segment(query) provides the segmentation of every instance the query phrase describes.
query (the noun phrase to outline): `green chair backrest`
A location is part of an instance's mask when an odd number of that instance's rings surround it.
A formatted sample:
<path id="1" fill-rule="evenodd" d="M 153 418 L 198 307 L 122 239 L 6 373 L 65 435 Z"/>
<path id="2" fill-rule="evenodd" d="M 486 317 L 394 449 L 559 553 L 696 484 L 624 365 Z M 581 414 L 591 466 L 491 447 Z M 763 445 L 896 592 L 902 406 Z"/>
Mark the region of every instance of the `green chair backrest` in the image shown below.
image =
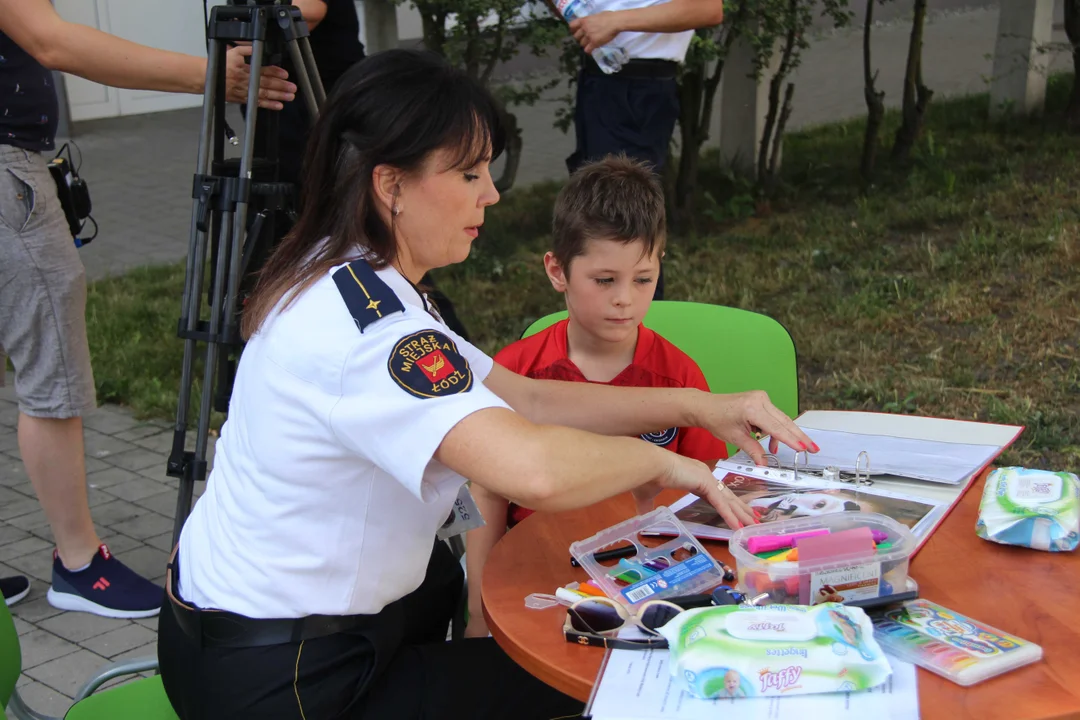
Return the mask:
<path id="1" fill-rule="evenodd" d="M 21 672 L 21 653 L 18 635 L 12 618 L 6 603 L 0 601 L 0 708 L 6 708 Z"/>
<path id="2" fill-rule="evenodd" d="M 116 687 L 93 694 L 72 707 L 64 717 L 64 720 L 178 720 L 163 688 L 161 676 L 157 675 L 150 678 L 138 679 Z"/>
<path id="3" fill-rule="evenodd" d="M 734 393 L 752 390 L 766 390 L 774 405 L 793 418 L 799 414 L 796 348 L 789 333 L 779 322 L 765 315 L 731 307 L 679 301 L 655 301 L 644 319 L 644 324 L 668 340 L 692 358 L 699 365 L 713 393 Z M 522 337 L 527 337 L 567 317 L 566 310 L 540 318 L 527 328 Z"/>

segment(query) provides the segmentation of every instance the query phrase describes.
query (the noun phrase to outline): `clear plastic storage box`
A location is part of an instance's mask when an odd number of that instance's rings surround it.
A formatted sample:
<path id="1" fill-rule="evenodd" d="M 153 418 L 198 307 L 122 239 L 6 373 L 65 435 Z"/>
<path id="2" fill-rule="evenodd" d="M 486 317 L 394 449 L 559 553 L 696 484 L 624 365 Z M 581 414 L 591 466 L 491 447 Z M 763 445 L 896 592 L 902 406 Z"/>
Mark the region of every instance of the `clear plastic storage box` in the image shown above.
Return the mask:
<path id="1" fill-rule="evenodd" d="M 739 588 L 750 595 L 767 594 L 772 603 L 812 605 L 824 602 L 840 602 L 879 597 L 899 592 L 906 588 L 909 559 L 916 546 L 915 539 L 908 528 L 888 517 L 877 513 L 837 512 L 816 517 L 796 519 L 749 526 L 736 531 L 729 541 L 729 548 L 736 561 Z M 888 546 L 867 554 L 865 550 L 855 553 L 839 554 L 815 561 L 777 561 L 757 556 L 748 547 L 751 538 L 766 536 L 784 536 L 824 529 L 834 533 L 866 526 L 879 535 Z"/>

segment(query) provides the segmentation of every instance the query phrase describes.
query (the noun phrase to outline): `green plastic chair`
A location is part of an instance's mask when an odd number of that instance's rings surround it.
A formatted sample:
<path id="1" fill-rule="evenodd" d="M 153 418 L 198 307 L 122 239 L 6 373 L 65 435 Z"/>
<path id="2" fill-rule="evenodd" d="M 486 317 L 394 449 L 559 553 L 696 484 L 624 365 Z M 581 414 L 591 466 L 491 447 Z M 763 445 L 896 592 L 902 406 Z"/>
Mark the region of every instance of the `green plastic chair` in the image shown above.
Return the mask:
<path id="1" fill-rule="evenodd" d="M 661 335 L 692 358 L 700 367 L 713 393 L 733 393 L 755 390 L 766 390 L 774 405 L 794 419 L 799 411 L 798 393 L 797 358 L 794 343 L 787 328 L 768 316 L 736 308 L 698 303 L 673 301 L 655 301 L 644 319 L 644 324 Z M 527 337 L 568 317 L 565 310 L 541 318 L 530 325 L 521 337 Z M 729 444 L 729 453 L 736 449 Z"/>
<path id="2" fill-rule="evenodd" d="M 112 664 L 100 671 L 79 690 L 72 706 L 62 718 L 54 718 L 37 713 L 27 706 L 14 687 L 21 672 L 21 653 L 17 632 L 6 604 L 0 601 L 0 706 L 9 720 L 178 720 L 163 689 L 160 676 L 140 679 L 94 694 L 99 687 L 114 678 L 156 670 L 158 666 L 156 657 L 147 657 Z"/>

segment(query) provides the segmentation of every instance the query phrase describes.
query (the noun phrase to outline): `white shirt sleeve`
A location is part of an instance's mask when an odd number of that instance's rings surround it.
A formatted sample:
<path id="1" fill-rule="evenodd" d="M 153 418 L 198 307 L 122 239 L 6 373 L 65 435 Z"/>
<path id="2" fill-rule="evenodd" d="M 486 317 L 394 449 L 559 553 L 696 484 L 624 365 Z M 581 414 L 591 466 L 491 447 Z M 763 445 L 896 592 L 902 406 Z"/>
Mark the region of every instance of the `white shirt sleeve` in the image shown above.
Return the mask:
<path id="1" fill-rule="evenodd" d="M 493 359 L 475 346 L 447 327 L 444 331 L 456 344 L 459 351 L 469 363 L 477 380 L 481 383 L 485 381 L 493 367 L 494 363 Z"/>
<path id="2" fill-rule="evenodd" d="M 371 461 L 400 482 L 422 502 L 430 499 L 423 482 L 425 471 L 446 434 L 467 415 L 486 408 L 510 408 L 507 404 L 484 386 L 483 381 L 492 366 L 492 359 L 430 319 L 407 316 L 368 329 L 357 341 L 344 363 L 340 396 L 330 413 L 331 428 L 346 447 Z"/>

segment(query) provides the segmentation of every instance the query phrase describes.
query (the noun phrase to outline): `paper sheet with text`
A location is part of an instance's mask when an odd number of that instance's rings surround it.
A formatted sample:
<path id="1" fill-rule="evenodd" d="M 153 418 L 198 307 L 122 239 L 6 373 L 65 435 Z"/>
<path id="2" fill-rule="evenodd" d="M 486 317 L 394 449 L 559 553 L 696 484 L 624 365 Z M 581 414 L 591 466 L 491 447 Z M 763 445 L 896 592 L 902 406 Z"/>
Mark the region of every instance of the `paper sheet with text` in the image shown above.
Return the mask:
<path id="1" fill-rule="evenodd" d="M 690 696 L 675 687 L 669 671 L 669 653 L 666 649 L 649 651 L 611 650 L 592 700 L 589 712 L 594 720 L 756 720 L 804 720 L 808 718 L 898 720 L 918 720 L 919 714 L 915 665 L 888 657 L 894 672 L 884 684 L 862 692 L 786 696 L 782 697 L 701 700 Z"/>

